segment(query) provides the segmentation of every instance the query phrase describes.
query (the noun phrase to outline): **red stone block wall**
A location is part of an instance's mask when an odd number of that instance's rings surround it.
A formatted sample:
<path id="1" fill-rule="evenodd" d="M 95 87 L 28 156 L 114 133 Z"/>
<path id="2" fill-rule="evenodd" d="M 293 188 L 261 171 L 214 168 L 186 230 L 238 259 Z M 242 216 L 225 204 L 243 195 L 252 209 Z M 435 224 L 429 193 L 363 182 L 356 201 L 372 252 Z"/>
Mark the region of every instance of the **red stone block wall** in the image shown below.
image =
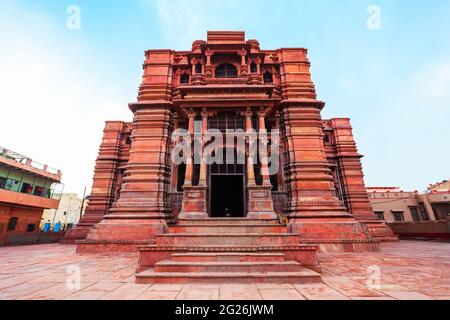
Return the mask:
<path id="1" fill-rule="evenodd" d="M 42 217 L 43 213 L 43 209 L 38 208 L 10 206 L 5 204 L 0 204 L 0 244 L 1 246 L 3 241 L 2 239 L 6 236 L 8 224 L 11 218 L 15 217 L 19 219 L 18 220 L 16 227 L 14 231 L 8 233 L 22 233 L 26 232 L 29 224 L 35 224 L 35 231 L 38 231 Z"/>

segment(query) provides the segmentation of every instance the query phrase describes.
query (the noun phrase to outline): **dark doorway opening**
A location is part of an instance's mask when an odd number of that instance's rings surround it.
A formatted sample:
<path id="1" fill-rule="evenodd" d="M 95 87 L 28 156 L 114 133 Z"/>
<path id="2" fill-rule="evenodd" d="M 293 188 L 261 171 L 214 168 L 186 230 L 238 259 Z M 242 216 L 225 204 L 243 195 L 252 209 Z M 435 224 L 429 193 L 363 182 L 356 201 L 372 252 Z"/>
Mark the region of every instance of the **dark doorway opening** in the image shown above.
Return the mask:
<path id="1" fill-rule="evenodd" d="M 244 175 L 211 175 L 211 217 L 245 217 L 244 196 Z"/>

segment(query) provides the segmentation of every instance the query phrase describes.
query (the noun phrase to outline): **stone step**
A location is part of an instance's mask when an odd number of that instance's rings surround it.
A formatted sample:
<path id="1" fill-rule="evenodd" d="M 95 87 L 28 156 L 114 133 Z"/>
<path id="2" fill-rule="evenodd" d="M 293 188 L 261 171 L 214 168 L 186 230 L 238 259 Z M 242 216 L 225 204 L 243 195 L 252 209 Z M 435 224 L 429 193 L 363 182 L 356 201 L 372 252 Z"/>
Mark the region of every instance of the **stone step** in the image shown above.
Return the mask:
<path id="1" fill-rule="evenodd" d="M 200 262 L 196 261 L 184 262 L 166 260 L 156 263 L 154 271 L 157 272 L 166 272 L 170 273 L 179 272 L 185 273 L 202 272 L 214 273 L 219 272 L 227 272 L 236 273 L 249 272 L 247 273 L 256 272 L 295 272 L 301 269 L 301 264 L 294 261 L 270 262 Z"/>
<path id="2" fill-rule="evenodd" d="M 204 219 L 179 219 L 177 225 L 217 225 L 217 224 L 234 226 L 239 225 L 258 225 L 262 224 L 275 225 L 280 225 L 279 219 L 258 219 L 236 218 L 206 218 Z"/>
<path id="3" fill-rule="evenodd" d="M 232 273 L 214 272 L 175 273 L 161 272 L 155 272 L 155 270 L 151 268 L 136 275 L 136 284 L 178 283 L 180 284 L 189 283 L 292 283 L 296 284 L 315 283 L 322 283 L 320 274 L 309 269 L 305 268 L 299 268 L 299 270 L 295 272 L 254 272 Z"/>
<path id="4" fill-rule="evenodd" d="M 225 234 L 234 233 L 288 233 L 288 227 L 279 225 L 263 224 L 244 224 L 240 225 L 220 224 L 187 224 L 183 225 L 172 226 L 168 229 L 170 234 L 183 233 L 227 233 Z"/>
<path id="5" fill-rule="evenodd" d="M 155 266 L 159 261 L 170 260 L 178 261 L 187 259 L 191 256 L 200 258 L 194 261 L 220 261 L 226 255 L 240 255 L 248 257 L 252 261 L 252 255 L 258 256 L 265 255 L 283 255 L 286 260 L 299 262 L 302 266 L 307 267 L 315 271 L 320 272 L 320 268 L 317 258 L 317 246 L 301 244 L 287 245 L 254 245 L 158 245 L 147 245 L 139 247 L 139 264 L 137 271 L 139 272 Z M 241 260 L 245 261 L 246 257 Z"/>
<path id="6" fill-rule="evenodd" d="M 291 234 L 275 234 L 277 233 L 269 234 L 257 234 L 259 233 L 252 234 L 234 233 L 226 234 L 216 233 L 212 234 L 206 233 L 203 234 L 199 233 L 197 234 L 172 234 L 158 235 L 156 238 L 156 244 L 162 246 L 168 245 L 175 246 L 183 245 L 190 246 L 221 245 L 256 245 L 260 246 L 271 245 L 291 245 L 300 244 L 301 239 L 299 235 Z"/>
<path id="7" fill-rule="evenodd" d="M 192 261 L 215 262 L 229 262 L 236 261 L 247 262 L 270 261 L 274 262 L 279 261 L 285 261 L 285 255 L 281 253 L 236 253 L 231 252 L 227 253 L 176 253 L 171 256 L 171 260 L 173 261 L 188 262 Z"/>

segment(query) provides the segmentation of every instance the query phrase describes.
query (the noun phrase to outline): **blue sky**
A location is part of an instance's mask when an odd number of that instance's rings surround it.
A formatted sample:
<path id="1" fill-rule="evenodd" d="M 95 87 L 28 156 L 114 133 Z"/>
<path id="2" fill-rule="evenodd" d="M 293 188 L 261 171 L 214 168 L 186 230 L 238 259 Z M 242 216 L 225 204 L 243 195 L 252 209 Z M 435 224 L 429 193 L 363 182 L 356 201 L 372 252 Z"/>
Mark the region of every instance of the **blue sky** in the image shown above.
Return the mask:
<path id="1" fill-rule="evenodd" d="M 312 74 L 320 100 L 327 102 L 323 117 L 351 117 L 360 152 L 365 155 L 363 162 L 368 186 L 399 186 L 405 189 L 424 190 L 428 184 L 449 178 L 450 148 L 450 34 L 450 1 L 362 0 L 283 1 L 155 0 L 95 0 L 0 0 L 0 120 L 0 144 L 63 170 L 66 191 L 81 193 L 85 185 L 89 187 L 105 120 L 132 120 L 126 103 L 135 100 L 140 79 L 144 50 L 151 48 L 189 49 L 193 40 L 206 38 L 206 30 L 245 30 L 248 38 L 259 39 L 262 48 L 273 49 L 281 47 L 307 47 L 312 65 Z M 66 11 L 71 4 L 81 9 L 81 30 L 69 30 L 65 24 L 69 16 Z M 381 9 L 381 30 L 369 30 L 366 23 L 369 16 L 366 10 L 372 4 Z"/>

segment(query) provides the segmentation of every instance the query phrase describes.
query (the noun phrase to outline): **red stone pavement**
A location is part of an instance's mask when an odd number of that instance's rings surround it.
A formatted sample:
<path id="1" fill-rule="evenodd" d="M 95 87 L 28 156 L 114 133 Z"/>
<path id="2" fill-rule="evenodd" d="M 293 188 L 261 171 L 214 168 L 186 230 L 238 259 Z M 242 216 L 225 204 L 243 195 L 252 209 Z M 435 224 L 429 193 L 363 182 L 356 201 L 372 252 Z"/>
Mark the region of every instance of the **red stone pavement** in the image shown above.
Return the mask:
<path id="1" fill-rule="evenodd" d="M 193 299 L 201 300 L 214 299 L 239 300 L 288 299 L 292 300 L 319 299 L 398 299 L 402 300 L 419 299 L 450 299 L 450 243 L 414 241 L 403 241 L 399 243 L 383 244 L 381 253 L 336 254 L 326 253 L 320 254 L 320 262 L 323 268 L 323 284 L 292 285 L 288 284 L 194 284 L 177 285 L 175 284 L 139 285 L 134 284 L 134 273 L 137 262 L 137 254 L 117 254 L 111 255 L 75 254 L 75 246 L 58 244 L 0 248 L 0 299 L 129 299 L 157 299 L 174 300 Z M 380 285 L 370 288 L 367 284 L 377 273 L 380 269 Z M 81 283 L 74 282 L 77 270 L 80 272 Z"/>

